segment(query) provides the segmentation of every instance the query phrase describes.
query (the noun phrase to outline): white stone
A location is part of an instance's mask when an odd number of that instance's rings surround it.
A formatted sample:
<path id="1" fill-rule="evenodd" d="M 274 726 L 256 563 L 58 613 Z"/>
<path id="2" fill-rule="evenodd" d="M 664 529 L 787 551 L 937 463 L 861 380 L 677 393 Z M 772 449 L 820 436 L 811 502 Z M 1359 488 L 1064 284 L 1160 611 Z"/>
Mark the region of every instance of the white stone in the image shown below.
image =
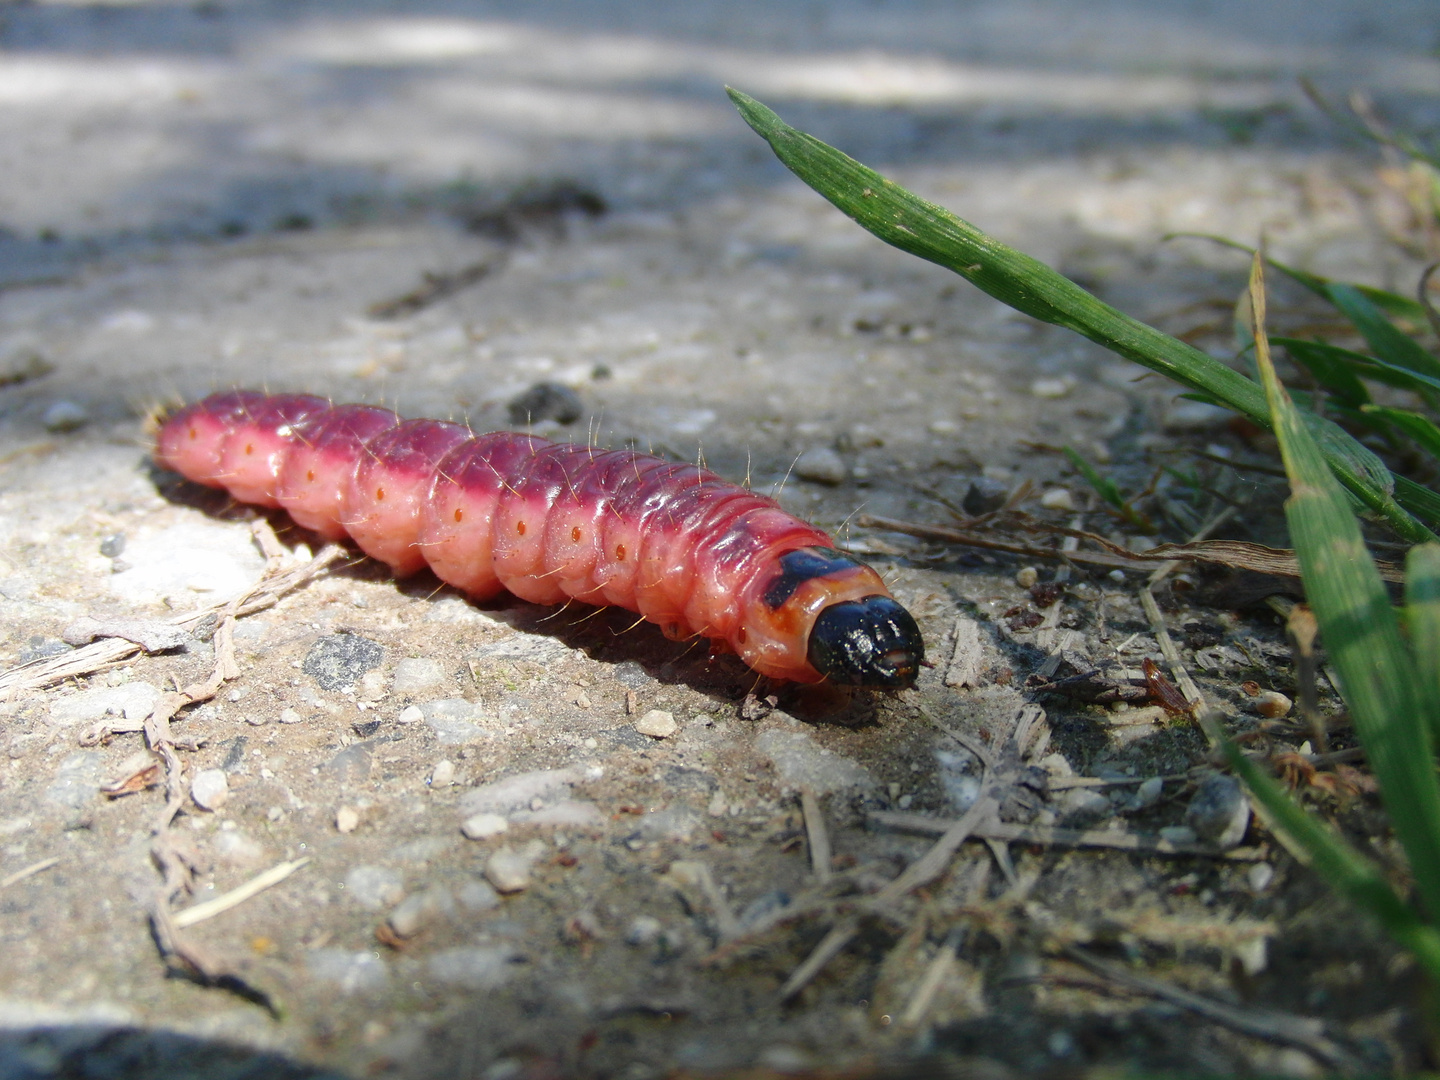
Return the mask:
<path id="1" fill-rule="evenodd" d="M 399 661 L 395 666 L 391 689 L 396 694 L 413 694 L 441 685 L 445 680 L 445 670 L 438 661 L 430 658 L 407 658 Z"/>
<path id="2" fill-rule="evenodd" d="M 347 805 L 339 808 L 336 813 L 335 826 L 340 833 L 347 834 L 354 832 L 360 822 L 360 815 L 356 809 Z"/>
<path id="3" fill-rule="evenodd" d="M 803 479 L 830 485 L 841 484 L 849 474 L 845 462 L 835 450 L 822 446 L 808 449 L 801 453 L 794 463 L 794 474 Z"/>
<path id="4" fill-rule="evenodd" d="M 1072 511 L 1075 507 L 1074 497 L 1068 489 L 1062 488 L 1053 488 L 1044 492 L 1040 499 L 1042 507 L 1053 510 L 1066 511 Z"/>
<path id="5" fill-rule="evenodd" d="M 509 830 L 509 822 L 505 816 L 492 812 L 481 812 L 465 819 L 461 826 L 461 833 L 471 840 L 484 840 Z"/>
<path id="6" fill-rule="evenodd" d="M 203 809 L 213 811 L 218 809 L 227 801 L 229 792 L 226 774 L 222 769 L 211 769 L 198 772 L 191 783 L 191 796 L 196 805 Z"/>
<path id="7" fill-rule="evenodd" d="M 441 789 L 446 788 L 453 784 L 456 772 L 454 763 L 448 759 L 442 759 L 435 765 L 430 778 L 430 785 L 432 789 Z"/>
<path id="8" fill-rule="evenodd" d="M 1072 392 L 1074 385 L 1072 381 L 1066 378 L 1036 378 L 1030 385 L 1031 394 L 1037 398 L 1048 399 L 1058 399 L 1066 397 Z"/>
<path id="9" fill-rule="evenodd" d="M 161 693 L 156 686 L 146 682 L 132 682 L 117 686 L 84 691 L 54 700 L 50 708 L 48 721 L 55 726 L 65 726 L 102 719 L 106 715 L 122 715 L 128 720 L 141 720 L 152 711 Z"/>
<path id="10" fill-rule="evenodd" d="M 531 883 L 531 869 L 546 850 L 544 843 L 532 841 L 520 850 L 513 849 L 507 845 L 502 847 L 490 856 L 485 866 L 485 877 L 500 894 L 509 894 L 525 890 Z"/>
<path id="11" fill-rule="evenodd" d="M 664 739 L 674 734 L 680 727 L 671 712 L 655 709 L 647 712 L 635 722 L 635 730 L 640 733 L 656 739 Z"/>

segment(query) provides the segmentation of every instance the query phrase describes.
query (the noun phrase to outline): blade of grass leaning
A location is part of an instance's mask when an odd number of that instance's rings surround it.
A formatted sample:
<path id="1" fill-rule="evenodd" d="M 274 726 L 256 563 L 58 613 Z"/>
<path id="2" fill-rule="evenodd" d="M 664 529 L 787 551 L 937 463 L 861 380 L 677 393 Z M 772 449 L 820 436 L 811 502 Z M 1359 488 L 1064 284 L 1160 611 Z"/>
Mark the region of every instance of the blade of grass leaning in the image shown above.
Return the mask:
<path id="1" fill-rule="evenodd" d="M 1366 405 L 1362 411 L 1365 416 L 1380 419 L 1400 430 L 1424 450 L 1433 456 L 1440 458 L 1440 428 L 1424 416 L 1413 411 L 1378 405 Z"/>
<path id="2" fill-rule="evenodd" d="M 1263 263 L 1257 254 L 1252 265 L 1251 300 L 1255 321 L 1256 361 L 1274 417 L 1274 427 L 1293 492 L 1284 507 L 1309 603 L 1314 611 L 1357 732 L 1364 745 L 1395 833 L 1404 849 L 1426 910 L 1440 916 L 1440 784 L 1436 781 L 1430 725 L 1424 721 L 1411 655 L 1386 589 L 1363 542 L 1358 523 L 1345 507 L 1344 495 L 1276 375 L 1264 331 Z"/>
<path id="3" fill-rule="evenodd" d="M 1109 505 L 1129 524 L 1147 535 L 1156 532 L 1154 525 L 1128 501 L 1113 480 L 1102 475 L 1069 445 L 1062 447 L 1062 451 L 1073 466 L 1104 501 Z"/>
<path id="4" fill-rule="evenodd" d="M 1378 359 L 1396 367 L 1435 379 L 1440 377 L 1440 362 L 1415 340 L 1402 332 L 1384 315 L 1374 303 L 1352 285 L 1332 282 L 1326 285 L 1325 292 L 1332 303 L 1347 316 L 1364 338 Z"/>
<path id="5" fill-rule="evenodd" d="M 1314 342 L 1277 336 L 1271 338 L 1271 345 L 1281 345 L 1292 359 L 1309 371 L 1319 384 L 1329 390 L 1335 398 L 1349 407 L 1357 409 L 1371 402 L 1371 397 L 1356 371 L 1354 360 L 1358 358 L 1358 354 L 1337 355 L 1327 347 Z M 1346 350 L 1336 350 L 1342 354 Z"/>
<path id="6" fill-rule="evenodd" d="M 1430 525 L 1440 527 L 1440 494 L 1402 476 L 1396 476 L 1395 497 L 1410 512 Z"/>
<path id="7" fill-rule="evenodd" d="M 1374 305 L 1393 316 L 1421 325 L 1427 323 L 1426 307 L 1416 299 L 1378 288 L 1354 283 L 1340 283 L 1326 277 L 1303 271 L 1267 256 L 1265 260 L 1267 264 L 1326 300 L 1331 300 L 1327 288 L 1334 284 L 1346 284 L 1371 301 Z M 1165 235 L 1162 239 L 1189 238 L 1203 239 L 1253 255 L 1257 249 L 1249 245 L 1215 234 L 1191 232 L 1176 232 Z"/>
<path id="8" fill-rule="evenodd" d="M 1214 731 L 1232 769 L 1268 814 L 1268 824 L 1296 858 L 1311 865 L 1329 886 L 1374 919 L 1386 933 L 1415 956 L 1433 980 L 1440 981 L 1440 934 L 1399 897 L 1378 867 L 1360 853 L 1326 823 L 1300 806 L 1231 740 L 1220 735 L 1217 723 Z"/>
<path id="9" fill-rule="evenodd" d="M 1038 260 L 1005 245 L 946 210 L 925 201 L 825 143 L 784 123 L 772 110 L 742 92 L 726 88 L 738 111 L 792 172 L 863 227 L 887 243 L 956 272 L 993 297 L 1034 318 L 1075 331 L 1114 352 L 1201 393 L 1266 427 L 1271 423 L 1263 392 L 1256 383 L 1197 349 L 1112 308 Z M 1326 444 L 1326 459 L 1335 473 L 1367 508 L 1381 517 L 1403 538 L 1414 543 L 1437 538 L 1392 497 L 1390 482 L 1377 485 L 1371 475 L 1355 467 L 1356 453 L 1339 454 L 1333 441 Z M 1338 439 L 1361 447 L 1337 428 Z"/>
<path id="10" fill-rule="evenodd" d="M 1440 544 L 1423 544 L 1410 549 L 1406 563 L 1405 617 L 1415 664 L 1419 698 L 1432 731 L 1432 740 L 1440 745 Z"/>

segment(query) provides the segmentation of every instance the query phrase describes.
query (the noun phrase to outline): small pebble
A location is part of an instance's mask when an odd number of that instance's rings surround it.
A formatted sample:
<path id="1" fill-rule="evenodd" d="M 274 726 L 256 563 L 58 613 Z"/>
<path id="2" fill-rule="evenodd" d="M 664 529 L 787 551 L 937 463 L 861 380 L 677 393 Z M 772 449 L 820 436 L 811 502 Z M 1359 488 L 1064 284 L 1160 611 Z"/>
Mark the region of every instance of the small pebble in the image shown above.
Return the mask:
<path id="1" fill-rule="evenodd" d="M 1185 823 L 1202 839 L 1224 850 L 1237 846 L 1244 836 L 1249 824 L 1251 813 L 1249 801 L 1240 783 L 1235 777 L 1217 772 L 1201 783 L 1186 810 Z"/>
<path id="2" fill-rule="evenodd" d="M 1167 826 L 1159 829 L 1158 834 L 1161 839 L 1178 844 L 1187 844 L 1196 842 L 1197 836 L 1193 829 L 1187 826 Z"/>
<path id="3" fill-rule="evenodd" d="M 297 724 L 303 722 L 304 718 L 299 712 L 292 708 L 287 707 L 279 712 L 278 719 L 281 724 Z"/>
<path id="4" fill-rule="evenodd" d="M 482 812 L 465 819 L 461 826 L 462 834 L 471 840 L 483 840 L 502 833 L 509 829 L 509 822 L 503 815 L 491 812 Z"/>
<path id="5" fill-rule="evenodd" d="M 342 806 L 337 810 L 335 824 L 337 831 L 343 834 L 353 833 L 360 823 L 360 816 L 357 810 L 349 806 Z"/>
<path id="6" fill-rule="evenodd" d="M 511 425 L 525 426 L 551 420 L 563 424 L 572 424 L 584 414 L 584 405 L 580 395 L 570 387 L 554 382 L 537 382 L 507 403 L 507 414 Z"/>
<path id="7" fill-rule="evenodd" d="M 1001 509 L 1008 498 L 1010 489 L 1008 483 L 992 477 L 982 476 L 972 480 L 961 504 L 964 511 L 971 516 L 978 516 Z"/>
<path id="8" fill-rule="evenodd" d="M 441 685 L 445 680 L 444 668 L 438 661 L 430 658 L 412 658 L 401 659 L 395 666 L 392 685 L 393 692 L 400 695 L 413 694 Z"/>
<path id="9" fill-rule="evenodd" d="M 1069 379 L 1061 378 L 1039 378 L 1032 381 L 1030 389 L 1033 396 L 1044 399 L 1059 399 L 1067 396 L 1073 391 L 1073 384 Z"/>
<path id="10" fill-rule="evenodd" d="M 1286 716 L 1291 710 L 1293 704 L 1290 698 L 1283 694 L 1272 690 L 1262 690 L 1249 701 L 1249 708 L 1257 714 L 1265 718 L 1274 719 Z"/>
<path id="11" fill-rule="evenodd" d="M 1138 810 L 1147 808 L 1157 802 L 1163 792 L 1164 782 L 1160 776 L 1148 778 L 1137 788 L 1129 805 L 1131 810 Z"/>
<path id="12" fill-rule="evenodd" d="M 635 730 L 641 734 L 657 739 L 664 739 L 674 734 L 680 728 L 672 713 L 658 709 L 651 710 L 638 719 L 635 723 Z"/>
<path id="13" fill-rule="evenodd" d="M 354 685 L 368 671 L 379 666 L 384 656 L 383 647 L 376 642 L 358 635 L 342 632 L 321 637 L 312 647 L 302 663 L 302 670 L 313 678 L 323 690 L 337 690 Z"/>
<path id="14" fill-rule="evenodd" d="M 454 781 L 455 775 L 455 767 L 453 762 L 448 759 L 442 759 L 435 766 L 432 772 L 430 783 L 432 789 L 448 788 Z"/>
<path id="15" fill-rule="evenodd" d="M 538 841 L 532 841 L 523 848 L 517 851 L 507 845 L 494 852 L 486 862 L 485 876 L 498 893 L 507 894 L 523 891 L 531 885 L 531 870 L 538 859 L 546 850 L 545 845 Z"/>
<path id="16" fill-rule="evenodd" d="M 647 945 L 657 940 L 663 931 L 663 925 L 658 918 L 648 915 L 639 915 L 634 918 L 627 929 L 625 936 L 626 943 L 632 946 L 642 946 Z"/>
<path id="17" fill-rule="evenodd" d="M 1039 581 L 1039 574 L 1037 569 L 1032 566 L 1026 566 L 1017 571 L 1015 577 L 1015 582 L 1019 587 L 1027 590 L 1033 587 Z"/>
<path id="18" fill-rule="evenodd" d="M 834 485 L 842 483 L 848 475 L 848 470 L 843 459 L 834 449 L 821 446 L 808 449 L 801 453 L 795 462 L 793 472 L 800 478 L 823 484 Z"/>
<path id="19" fill-rule="evenodd" d="M 393 909 L 387 920 L 390 927 L 401 939 L 411 937 L 454 911 L 455 901 L 449 890 L 441 886 L 435 886 L 408 896 Z"/>
<path id="20" fill-rule="evenodd" d="M 47 431 L 54 433 L 65 433 L 79 429 L 89 422 L 90 417 L 88 412 L 83 406 L 71 401 L 63 399 L 54 402 L 46 410 L 42 417 L 42 422 Z"/>
<path id="21" fill-rule="evenodd" d="M 1063 511 L 1072 511 L 1075 507 L 1074 497 L 1068 489 L 1060 488 L 1055 488 L 1046 491 L 1040 498 L 1040 504 L 1047 509 Z"/>
<path id="22" fill-rule="evenodd" d="M 1252 891 L 1258 893 L 1265 891 L 1271 883 L 1275 874 L 1274 868 L 1270 863 L 1258 862 L 1251 866 L 1247 873 L 1248 884 Z"/>
<path id="23" fill-rule="evenodd" d="M 222 806 L 228 798 L 228 782 L 225 772 L 221 769 L 210 769 L 199 772 L 194 778 L 191 785 L 191 796 L 196 805 L 203 809 L 213 811 Z"/>
<path id="24" fill-rule="evenodd" d="M 99 549 L 101 555 L 110 558 L 118 558 L 123 552 L 126 546 L 127 536 L 123 533 L 115 533 L 102 540 Z"/>
<path id="25" fill-rule="evenodd" d="M 417 723 L 423 721 L 424 717 L 423 711 L 417 706 L 413 705 L 409 705 L 398 714 L 396 722 L 403 725 Z"/>

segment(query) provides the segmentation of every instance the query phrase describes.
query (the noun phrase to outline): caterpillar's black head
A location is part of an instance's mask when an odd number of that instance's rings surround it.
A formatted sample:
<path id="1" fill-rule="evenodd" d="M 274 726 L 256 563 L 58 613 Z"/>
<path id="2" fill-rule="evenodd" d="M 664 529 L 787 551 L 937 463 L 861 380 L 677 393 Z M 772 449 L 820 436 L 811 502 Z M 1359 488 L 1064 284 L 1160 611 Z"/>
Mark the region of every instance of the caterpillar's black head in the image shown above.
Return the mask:
<path id="1" fill-rule="evenodd" d="M 924 657 L 924 646 L 918 626 L 909 612 L 890 596 L 874 595 L 860 600 L 840 602 L 824 608 L 817 617 L 809 637 L 807 653 L 810 664 L 830 681 L 843 684 L 901 689 L 912 686 Z"/>

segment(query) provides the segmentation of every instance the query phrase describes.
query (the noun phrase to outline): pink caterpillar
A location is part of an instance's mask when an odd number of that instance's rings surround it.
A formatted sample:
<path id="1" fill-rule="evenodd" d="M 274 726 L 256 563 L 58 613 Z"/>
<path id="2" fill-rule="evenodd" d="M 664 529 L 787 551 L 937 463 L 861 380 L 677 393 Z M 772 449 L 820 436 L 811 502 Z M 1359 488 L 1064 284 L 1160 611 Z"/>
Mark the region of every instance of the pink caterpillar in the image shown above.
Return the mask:
<path id="1" fill-rule="evenodd" d="M 913 617 L 891 597 L 876 571 L 836 549 L 830 536 L 783 511 L 778 504 L 700 468 L 632 451 L 605 451 L 511 432 L 475 436 L 463 425 L 424 419 L 404 421 L 388 410 L 364 405 L 335 405 L 317 396 L 235 391 L 210 396 L 163 419 L 156 438 L 156 460 L 196 482 L 225 489 L 240 502 L 285 509 L 297 523 L 327 539 L 352 538 L 361 549 L 404 577 L 428 566 L 443 580 L 482 600 L 505 590 L 540 605 L 573 600 L 634 610 L 675 639 L 704 635 L 768 677 L 901 688 L 912 685 L 923 660 L 923 642 Z"/>

